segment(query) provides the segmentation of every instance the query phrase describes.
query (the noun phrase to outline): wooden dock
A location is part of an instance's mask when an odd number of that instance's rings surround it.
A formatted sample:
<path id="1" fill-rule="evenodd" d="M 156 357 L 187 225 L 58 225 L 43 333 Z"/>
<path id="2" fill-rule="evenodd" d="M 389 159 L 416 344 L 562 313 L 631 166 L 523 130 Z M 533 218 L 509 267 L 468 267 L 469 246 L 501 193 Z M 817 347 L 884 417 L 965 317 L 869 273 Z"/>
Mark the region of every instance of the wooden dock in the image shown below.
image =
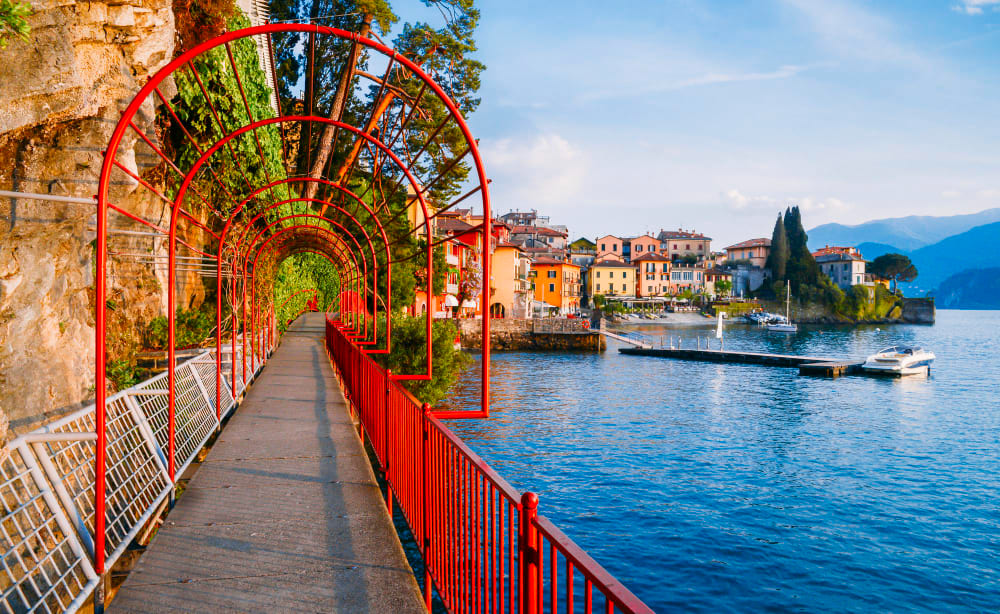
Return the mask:
<path id="1" fill-rule="evenodd" d="M 665 348 L 627 347 L 618 349 L 623 354 L 666 358 L 695 361 L 735 364 L 749 364 L 788 368 L 798 368 L 801 375 L 828 377 L 837 377 L 850 374 L 864 374 L 860 367 L 863 362 L 828 357 L 804 356 L 722 350 Z"/>

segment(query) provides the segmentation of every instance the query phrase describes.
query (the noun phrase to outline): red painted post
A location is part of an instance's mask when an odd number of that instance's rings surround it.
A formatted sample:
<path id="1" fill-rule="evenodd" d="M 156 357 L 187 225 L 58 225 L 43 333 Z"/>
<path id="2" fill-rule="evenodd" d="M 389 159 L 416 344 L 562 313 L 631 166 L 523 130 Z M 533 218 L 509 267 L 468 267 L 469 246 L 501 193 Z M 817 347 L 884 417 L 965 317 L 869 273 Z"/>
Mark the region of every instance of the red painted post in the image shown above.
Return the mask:
<path id="1" fill-rule="evenodd" d="M 538 532 L 534 524 L 537 517 L 538 498 L 536 494 L 531 492 L 525 492 L 521 498 L 521 509 L 519 527 L 519 559 L 521 570 L 521 614 L 538 614 L 538 596 L 539 592 L 538 579 Z"/>
<path id="2" fill-rule="evenodd" d="M 386 502 L 390 519 L 393 515 L 393 499 L 392 490 L 389 473 L 390 469 L 389 452 L 389 414 L 391 382 L 391 370 L 386 368 L 385 375 L 385 391 L 383 411 L 384 417 L 384 428 L 382 436 L 383 442 L 383 470 L 386 481 Z"/>
<path id="3" fill-rule="evenodd" d="M 430 404 L 424 403 L 421 408 L 422 413 L 421 418 L 422 443 L 421 454 L 422 496 L 422 518 L 424 577 L 424 589 L 425 607 L 431 612 L 432 588 L 430 568 L 432 560 L 431 553 L 431 541 L 429 533 L 429 520 L 430 478 L 430 451 L 428 427 L 430 414 Z"/>

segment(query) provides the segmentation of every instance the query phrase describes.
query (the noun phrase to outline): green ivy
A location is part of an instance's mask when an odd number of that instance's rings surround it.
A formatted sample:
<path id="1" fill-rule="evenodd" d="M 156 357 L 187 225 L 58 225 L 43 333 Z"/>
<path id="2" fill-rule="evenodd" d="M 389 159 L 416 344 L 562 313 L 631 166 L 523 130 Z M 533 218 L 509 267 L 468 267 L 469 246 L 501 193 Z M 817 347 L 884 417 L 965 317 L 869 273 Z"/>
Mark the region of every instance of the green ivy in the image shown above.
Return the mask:
<path id="1" fill-rule="evenodd" d="M 8 0 L 0 0 L 0 49 L 5 49 L 11 39 L 18 38 L 25 42 L 29 40 L 30 26 L 26 18 L 34 13 L 29 3 L 15 2 Z"/>

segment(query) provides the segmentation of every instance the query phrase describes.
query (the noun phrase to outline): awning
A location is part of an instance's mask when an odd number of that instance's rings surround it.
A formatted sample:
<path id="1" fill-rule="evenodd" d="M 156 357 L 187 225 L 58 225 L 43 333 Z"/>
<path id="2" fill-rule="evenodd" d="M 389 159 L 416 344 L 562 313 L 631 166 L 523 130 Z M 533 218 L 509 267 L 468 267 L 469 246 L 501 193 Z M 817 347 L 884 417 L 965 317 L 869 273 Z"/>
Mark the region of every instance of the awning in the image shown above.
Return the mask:
<path id="1" fill-rule="evenodd" d="M 445 297 L 445 307 L 455 307 L 459 305 L 458 299 L 454 295 L 448 294 Z"/>

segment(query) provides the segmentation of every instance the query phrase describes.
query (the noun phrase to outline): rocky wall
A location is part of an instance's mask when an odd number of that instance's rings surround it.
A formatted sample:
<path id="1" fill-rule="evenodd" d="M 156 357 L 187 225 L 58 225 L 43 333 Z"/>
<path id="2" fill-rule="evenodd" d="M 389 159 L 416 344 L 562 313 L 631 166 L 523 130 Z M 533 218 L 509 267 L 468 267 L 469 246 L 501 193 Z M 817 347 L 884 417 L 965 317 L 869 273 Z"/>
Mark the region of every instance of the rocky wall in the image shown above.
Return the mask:
<path id="1" fill-rule="evenodd" d="M 605 338 L 601 334 L 588 332 L 582 327 L 582 320 L 554 319 L 495 319 L 490 321 L 490 341 L 492 350 L 505 351 L 509 350 L 532 351 L 603 351 L 607 348 Z M 477 319 L 459 320 L 461 344 L 464 349 L 480 349 L 482 338 L 481 320 Z"/>
<path id="2" fill-rule="evenodd" d="M 0 53 L 0 189 L 88 198 L 96 193 L 103 151 L 123 109 L 145 81 L 174 55 L 174 18 L 169 1 L 89 2 L 33 1 L 30 42 L 16 40 Z M 14 432 L 22 432 L 78 407 L 93 397 L 94 368 L 93 243 L 96 206 L 0 197 L 0 425 L 8 417 Z M 108 281 L 109 351 L 113 354 L 134 343 L 138 327 L 163 312 L 165 272 L 118 256 Z M 170 217 L 165 204 L 143 190 L 133 181 L 118 181 L 112 191 L 112 201 L 152 221 Z M 112 248 L 118 253 L 164 254 L 163 241 L 136 234 L 118 234 Z M 150 171 L 156 163 L 151 150 L 136 147 L 134 134 L 124 140 L 119 160 L 136 172 Z M 148 106 L 137 121 L 150 134 L 153 107 Z M 142 233 L 143 226 L 111 220 L 119 229 Z"/>

